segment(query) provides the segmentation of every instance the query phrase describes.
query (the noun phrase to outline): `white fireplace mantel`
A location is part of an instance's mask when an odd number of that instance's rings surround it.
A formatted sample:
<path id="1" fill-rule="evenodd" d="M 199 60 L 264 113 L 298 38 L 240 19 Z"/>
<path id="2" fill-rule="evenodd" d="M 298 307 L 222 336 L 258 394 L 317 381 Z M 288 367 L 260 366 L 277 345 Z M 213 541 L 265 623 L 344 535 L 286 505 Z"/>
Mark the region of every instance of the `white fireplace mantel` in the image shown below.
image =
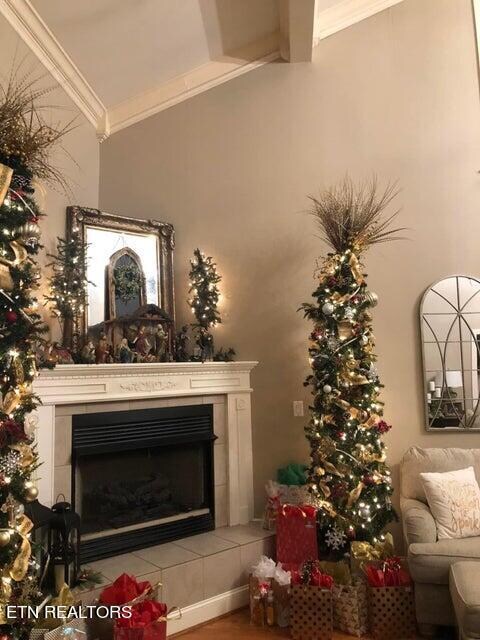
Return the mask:
<path id="1" fill-rule="evenodd" d="M 252 432 L 250 395 L 252 391 L 249 375 L 258 362 L 215 362 L 201 363 L 187 362 L 183 363 L 111 364 L 103 365 L 60 365 L 52 370 L 42 370 L 35 382 L 33 390 L 39 397 L 42 403 L 37 409 L 38 423 L 36 429 L 36 439 L 41 465 L 38 472 L 39 499 L 45 504 L 51 505 L 55 499 L 53 487 L 56 407 L 68 405 L 87 405 L 92 404 L 162 398 L 219 395 L 226 396 L 227 428 L 229 525 L 247 523 L 253 518 L 253 489 Z"/>

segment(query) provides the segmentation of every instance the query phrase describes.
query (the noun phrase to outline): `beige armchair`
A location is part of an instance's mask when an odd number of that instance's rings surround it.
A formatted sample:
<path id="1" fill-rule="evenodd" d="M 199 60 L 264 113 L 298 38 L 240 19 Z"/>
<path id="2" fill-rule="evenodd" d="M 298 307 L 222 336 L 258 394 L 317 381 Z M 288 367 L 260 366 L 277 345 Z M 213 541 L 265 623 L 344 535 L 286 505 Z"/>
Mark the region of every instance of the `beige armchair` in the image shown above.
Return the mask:
<path id="1" fill-rule="evenodd" d="M 473 466 L 480 483 L 480 449 L 425 449 L 413 447 L 406 452 L 400 467 L 401 511 L 404 536 L 408 552 L 409 566 L 415 585 L 417 620 L 420 625 L 455 625 L 455 618 L 449 590 L 449 569 L 454 563 L 465 560 L 480 561 L 480 537 L 457 539 L 438 540 L 435 522 L 428 507 L 420 476 L 421 472 L 440 472 L 451 471 Z"/>

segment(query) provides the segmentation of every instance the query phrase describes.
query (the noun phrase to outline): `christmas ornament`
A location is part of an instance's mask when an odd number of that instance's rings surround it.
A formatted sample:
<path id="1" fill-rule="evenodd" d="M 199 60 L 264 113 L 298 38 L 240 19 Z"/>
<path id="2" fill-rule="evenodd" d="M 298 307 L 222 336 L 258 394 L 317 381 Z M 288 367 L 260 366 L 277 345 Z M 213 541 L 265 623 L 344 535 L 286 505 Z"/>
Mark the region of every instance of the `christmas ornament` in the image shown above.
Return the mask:
<path id="1" fill-rule="evenodd" d="M 21 454 L 17 451 L 11 449 L 7 449 L 0 458 L 0 472 L 6 476 L 10 476 L 14 473 L 20 468 L 21 460 Z"/>
<path id="2" fill-rule="evenodd" d="M 327 316 L 332 315 L 334 311 L 335 308 L 333 304 L 329 302 L 327 302 L 323 304 L 322 309 L 322 313 Z"/>
<path id="3" fill-rule="evenodd" d="M 339 551 L 345 546 L 347 539 L 345 533 L 336 527 L 331 527 L 325 534 L 325 543 L 334 551 Z"/>
<path id="4" fill-rule="evenodd" d="M 38 243 L 41 233 L 40 227 L 37 223 L 33 221 L 29 221 L 19 227 L 16 232 L 19 236 L 18 241 L 27 246 L 31 247 L 35 247 Z"/>
<path id="5" fill-rule="evenodd" d="M 381 435 L 390 431 L 393 425 L 389 425 L 386 421 L 382 420 L 380 420 L 376 425 L 376 429 Z"/>
<path id="6" fill-rule="evenodd" d="M 10 544 L 11 539 L 11 535 L 10 530 L 5 529 L 1 529 L 0 532 L 0 547 L 4 547 Z"/>
<path id="7" fill-rule="evenodd" d="M 323 387 L 323 392 L 326 394 L 330 394 L 332 391 L 332 387 L 330 385 L 326 384 Z"/>
<path id="8" fill-rule="evenodd" d="M 344 318 L 348 320 L 353 320 L 354 316 L 355 318 L 356 311 L 355 309 L 351 307 L 347 307 L 344 311 Z"/>
<path id="9" fill-rule="evenodd" d="M 38 491 L 37 487 L 33 486 L 30 486 L 25 489 L 24 495 L 27 502 L 31 502 L 35 500 L 38 496 Z"/>
<path id="10" fill-rule="evenodd" d="M 339 343 L 337 339 L 334 337 L 329 337 L 327 341 L 327 345 L 328 347 L 331 351 L 335 351 L 338 347 Z"/>
<path id="11" fill-rule="evenodd" d="M 5 318 L 8 323 L 11 324 L 15 323 L 18 319 L 18 316 L 16 312 L 12 310 L 10 310 L 5 313 Z"/>
<path id="12" fill-rule="evenodd" d="M 366 291 L 364 295 L 366 300 L 371 307 L 375 307 L 378 303 L 378 295 L 374 292 Z"/>

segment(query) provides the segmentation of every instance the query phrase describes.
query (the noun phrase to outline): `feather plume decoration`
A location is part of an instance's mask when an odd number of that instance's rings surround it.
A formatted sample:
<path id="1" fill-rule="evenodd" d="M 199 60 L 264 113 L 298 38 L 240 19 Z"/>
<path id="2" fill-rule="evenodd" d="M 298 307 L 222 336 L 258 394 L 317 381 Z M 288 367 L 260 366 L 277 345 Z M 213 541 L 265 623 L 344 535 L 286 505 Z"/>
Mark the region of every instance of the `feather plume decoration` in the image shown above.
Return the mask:
<path id="1" fill-rule="evenodd" d="M 366 249 L 371 245 L 401 238 L 395 234 L 405 229 L 401 228 L 391 228 L 391 224 L 398 213 L 398 211 L 384 218 L 383 213 L 398 193 L 395 186 L 390 185 L 382 192 L 378 193 L 376 178 L 356 186 L 348 176 L 342 182 L 335 186 L 322 191 L 318 197 L 311 197 L 313 204 L 312 214 L 316 219 L 322 233 L 322 239 L 332 246 L 336 252 L 342 252 L 349 248 L 359 253 Z"/>

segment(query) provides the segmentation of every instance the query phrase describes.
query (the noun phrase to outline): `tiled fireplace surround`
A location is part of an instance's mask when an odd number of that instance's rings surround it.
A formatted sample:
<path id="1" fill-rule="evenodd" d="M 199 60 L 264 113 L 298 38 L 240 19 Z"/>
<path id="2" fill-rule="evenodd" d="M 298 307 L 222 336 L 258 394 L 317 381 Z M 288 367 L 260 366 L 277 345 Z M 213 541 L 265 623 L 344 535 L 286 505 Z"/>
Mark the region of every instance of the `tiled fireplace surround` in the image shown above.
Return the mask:
<path id="1" fill-rule="evenodd" d="M 169 635 L 244 605 L 247 601 L 247 579 L 250 566 L 263 554 L 272 555 L 273 538 L 253 520 L 253 489 L 251 441 L 250 372 L 257 363 L 251 362 L 233 363 L 176 363 L 137 365 L 94 365 L 59 366 L 54 371 L 42 372 L 35 386 L 35 392 L 41 397 L 43 404 L 38 410 L 37 444 L 42 462 L 38 482 L 41 502 L 51 505 L 60 493 L 70 500 L 71 478 L 72 416 L 79 414 L 192 405 L 207 403 L 213 405 L 215 441 L 214 452 L 216 531 L 211 532 L 97 561 L 89 565 L 101 572 L 104 579 L 103 587 L 124 571 L 155 583 L 162 583 L 160 596 L 170 606 L 180 606 L 183 610 L 182 620 L 169 623 Z M 97 589 L 81 595 L 84 602 L 90 602 L 99 594 Z"/>

